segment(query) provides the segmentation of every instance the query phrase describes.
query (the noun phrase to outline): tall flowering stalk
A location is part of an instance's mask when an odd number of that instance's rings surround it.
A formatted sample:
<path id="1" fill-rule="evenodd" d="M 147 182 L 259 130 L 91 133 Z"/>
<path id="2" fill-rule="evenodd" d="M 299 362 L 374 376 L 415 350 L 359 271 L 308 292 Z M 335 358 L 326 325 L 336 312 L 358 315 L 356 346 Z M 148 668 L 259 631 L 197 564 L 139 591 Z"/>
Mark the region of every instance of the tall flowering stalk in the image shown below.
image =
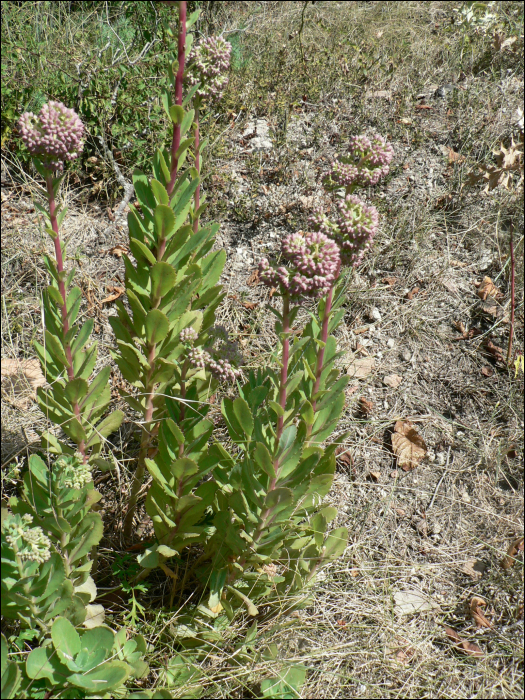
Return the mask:
<path id="1" fill-rule="evenodd" d="M 44 345 L 35 342 L 35 348 L 41 362 L 44 375 L 49 384 L 49 389 L 38 388 L 38 402 L 43 412 L 75 443 L 84 463 L 90 458 L 97 460 L 100 466 L 109 466 L 96 457 L 102 448 L 102 439 L 119 427 L 123 417 L 123 413 L 117 410 L 96 426 L 96 421 L 105 411 L 110 399 L 109 379 L 110 367 L 103 369 L 90 385 L 89 380 L 97 358 L 96 342 L 87 350 L 83 350 L 91 334 L 94 322 L 90 319 L 80 328 L 75 325 L 81 302 L 81 289 L 71 286 L 75 270 L 67 274 L 64 264 L 65 245 L 60 239 L 60 226 L 68 208 L 59 210 L 56 199 L 62 177 L 55 177 L 54 172 L 63 170 L 63 163 L 77 158 L 83 147 L 84 126 L 76 113 L 61 103 L 51 101 L 43 106 L 39 114 L 25 113 L 20 118 L 19 127 L 22 140 L 34 158 L 34 164 L 46 184 L 45 195 L 49 209 L 35 204 L 48 221 L 46 230 L 54 242 L 55 260 L 45 255 L 46 265 L 51 277 L 51 284 L 44 293 L 44 316 L 45 320 Z M 73 454 L 74 449 L 50 433 L 43 433 L 43 442 L 52 452 Z"/>

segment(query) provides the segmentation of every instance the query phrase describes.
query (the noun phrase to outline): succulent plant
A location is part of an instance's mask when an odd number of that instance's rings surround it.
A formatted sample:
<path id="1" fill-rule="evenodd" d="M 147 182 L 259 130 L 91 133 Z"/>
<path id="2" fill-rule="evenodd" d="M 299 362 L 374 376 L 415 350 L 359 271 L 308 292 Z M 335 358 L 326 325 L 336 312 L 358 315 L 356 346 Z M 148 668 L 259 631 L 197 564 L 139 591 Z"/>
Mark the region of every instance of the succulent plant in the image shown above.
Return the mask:
<path id="1" fill-rule="evenodd" d="M 383 137 L 376 134 L 369 138 L 364 135 L 350 137 L 347 153 L 338 155 L 331 164 L 331 170 L 324 176 L 323 183 L 327 190 L 331 190 L 345 187 L 348 195 L 356 186 L 366 187 L 374 185 L 389 172 L 389 165 L 393 156 L 393 146 Z"/>

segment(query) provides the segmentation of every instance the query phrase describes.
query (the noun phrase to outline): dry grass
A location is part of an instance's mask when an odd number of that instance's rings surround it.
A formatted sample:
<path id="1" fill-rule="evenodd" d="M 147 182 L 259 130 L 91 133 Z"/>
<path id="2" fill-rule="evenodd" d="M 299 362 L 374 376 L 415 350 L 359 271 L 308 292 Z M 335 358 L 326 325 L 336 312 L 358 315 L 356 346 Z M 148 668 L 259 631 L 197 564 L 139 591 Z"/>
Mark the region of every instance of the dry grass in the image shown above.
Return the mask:
<path id="1" fill-rule="evenodd" d="M 521 4 L 501 1 L 495 8 L 509 35 L 518 34 L 517 50 L 494 51 L 493 32 L 478 35 L 451 24 L 457 2 L 321 3 L 307 6 L 299 39 L 303 2 L 260 3 L 221 3 L 214 20 L 217 28 L 231 31 L 236 65 L 227 102 L 232 129 L 211 116 L 215 141 L 208 166 L 212 184 L 210 216 L 223 219 L 217 244 L 230 252 L 222 281 L 229 294 L 217 317 L 241 340 L 250 367 L 267 363 L 276 341 L 266 309 L 267 291 L 246 282 L 261 253 L 275 255 L 284 233 L 306 227 L 308 213 L 317 202 L 329 205 L 318 178 L 348 135 L 369 130 L 387 134 L 396 151 L 388 181 L 367 193 L 382 215 L 382 229 L 369 259 L 350 282 L 346 317 L 337 334 L 345 368 L 357 358 L 374 356 L 375 368 L 369 376 L 351 383 L 340 433 L 351 430 L 345 448 L 353 459 L 342 458 L 330 498 L 339 508 L 338 524 L 350 528 L 349 548 L 318 583 L 312 605 L 291 618 L 282 600 L 282 614 L 261 617 L 253 662 L 236 665 L 234 649 L 248 623 L 240 619 L 228 633 L 229 643 L 198 660 L 206 697 L 257 697 L 260 678 L 277 673 L 285 662 L 305 664 L 309 671 L 302 697 L 383 697 L 518 698 L 523 694 L 523 628 L 522 561 L 506 571 L 499 565 L 510 544 L 523 532 L 523 379 L 484 350 L 485 339 L 506 350 L 510 327 L 505 321 L 510 302 L 508 244 L 510 222 L 514 226 L 518 261 L 515 349 L 523 355 L 523 238 L 522 187 L 482 194 L 479 188 L 461 187 L 476 162 L 492 163 L 492 148 L 517 136 L 516 111 L 523 101 L 523 18 Z M 39 300 L 46 277 L 40 254 L 49 244 L 30 208 L 31 181 L 5 189 L 2 211 L 3 356 L 32 357 L 31 341 L 42 333 Z M 106 241 L 98 238 L 107 225 L 103 207 L 79 204 L 79 191 L 65 189 L 70 211 L 64 225 L 85 297 L 84 314 L 96 317 L 100 366 L 110 362 L 111 336 L 107 322 L 106 286 L 123 280 L 123 264 L 104 251 L 127 240 L 123 226 Z M 113 530 L 131 476 L 125 464 L 134 457 L 133 415 L 112 443 L 120 468 L 101 486 L 107 518 L 107 550 L 101 548 L 101 572 L 108 571 L 120 541 Z M 26 453 L 24 433 L 33 441 L 46 423 L 34 404 L 23 411 L 3 398 L 2 461 L 7 464 Z M 395 420 L 410 417 L 428 445 L 430 457 L 410 473 L 397 470 L 389 442 Z M 155 647 L 152 668 L 174 653 L 174 643 L 167 631 L 177 612 L 151 608 L 140 627 Z M 248 154 L 241 137 L 248 119 L 267 118 L 276 147 L 270 154 Z M 488 274 L 504 294 L 497 316 L 485 312 L 473 282 Z M 418 590 L 438 606 L 429 611 L 401 616 L 395 606 L 395 594 Z M 482 659 L 457 652 L 447 637 L 445 625 L 482 648 Z M 492 628 L 477 628 L 467 610 L 474 595 L 484 598 Z M 264 662 L 258 654 L 270 643 L 278 644 L 278 660 Z M 470 340 L 458 340 L 457 322 L 482 332 Z M 375 406 L 366 418 L 357 409 L 362 395 Z M 451 148 L 465 159 L 449 165 L 442 147 Z M 394 373 L 403 378 L 396 390 L 386 386 L 382 379 Z M 450 84 L 456 86 L 442 98 L 434 94 L 437 88 Z M 118 624 L 123 610 L 115 603 L 112 609 Z M 165 585 L 160 578 L 153 589 L 161 595 Z M 388 90 L 388 98 L 372 94 Z M 370 315 L 377 308 L 381 321 Z"/>

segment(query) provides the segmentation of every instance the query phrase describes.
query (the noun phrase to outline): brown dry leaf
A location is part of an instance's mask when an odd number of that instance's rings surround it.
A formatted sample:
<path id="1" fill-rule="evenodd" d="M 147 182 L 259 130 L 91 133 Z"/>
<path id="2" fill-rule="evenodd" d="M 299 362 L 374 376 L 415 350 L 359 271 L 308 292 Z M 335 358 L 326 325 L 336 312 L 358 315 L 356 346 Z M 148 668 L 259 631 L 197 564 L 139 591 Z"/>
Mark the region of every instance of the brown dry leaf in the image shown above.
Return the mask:
<path id="1" fill-rule="evenodd" d="M 121 245 L 118 245 L 108 250 L 108 253 L 120 258 L 123 254 L 127 254 L 129 251 L 126 247 Z"/>
<path id="2" fill-rule="evenodd" d="M 465 563 L 461 571 L 466 574 L 475 580 L 479 580 L 482 576 L 487 566 L 485 562 L 473 559 L 465 562 Z"/>
<path id="3" fill-rule="evenodd" d="M 255 309 L 258 305 L 258 303 L 252 302 L 242 302 L 242 306 L 247 309 L 250 310 L 251 310 Z"/>
<path id="4" fill-rule="evenodd" d="M 496 299 L 500 299 L 504 296 L 502 292 L 495 286 L 490 277 L 485 276 L 479 286 L 476 293 L 479 298 L 485 301 L 489 295 L 490 296 Z"/>
<path id="5" fill-rule="evenodd" d="M 455 648 L 465 654 L 477 658 L 483 658 L 484 654 L 478 645 L 468 641 L 462 640 L 458 633 L 452 628 L 445 626 L 445 631 L 450 640 L 454 643 Z"/>
<path id="6" fill-rule="evenodd" d="M 416 105 L 416 109 L 423 110 L 432 110 L 433 108 L 432 106 L 423 104 L 419 104 L 421 105 Z"/>
<path id="7" fill-rule="evenodd" d="M 405 471 L 410 471 L 416 468 L 421 460 L 427 455 L 427 448 L 423 439 L 417 432 L 414 425 L 409 421 L 400 420 L 396 422 L 392 436 L 392 447 L 394 454 L 397 458 L 397 464 Z"/>
<path id="8" fill-rule="evenodd" d="M 353 467 L 353 460 L 351 455 L 347 448 L 341 445 L 336 449 L 335 454 L 340 462 L 348 466 Z"/>
<path id="9" fill-rule="evenodd" d="M 486 377 L 491 377 L 494 373 L 494 371 L 492 367 L 488 366 L 484 366 L 481 370 L 482 375 Z"/>
<path id="10" fill-rule="evenodd" d="M 407 293 L 405 298 L 408 300 L 412 300 L 420 291 L 420 288 L 416 286 L 411 291 Z"/>
<path id="11" fill-rule="evenodd" d="M 450 259 L 450 264 L 452 267 L 456 267 L 463 268 L 468 266 L 468 264 L 464 262 L 456 260 L 457 259 Z"/>
<path id="12" fill-rule="evenodd" d="M 500 362 L 504 362 L 504 356 L 503 358 L 504 350 L 500 347 L 495 345 L 490 339 L 486 339 L 483 345 L 484 349 L 491 355 L 493 356 L 495 360 Z"/>
<path id="13" fill-rule="evenodd" d="M 107 285 L 107 291 L 110 295 L 104 299 L 100 303 L 102 304 L 111 302 L 119 298 L 123 294 L 125 293 L 125 288 L 119 286 Z"/>
<path id="14" fill-rule="evenodd" d="M 465 156 L 462 155 L 455 152 L 452 148 L 448 148 L 448 163 L 450 164 L 457 163 L 461 163 L 465 161 L 466 160 Z"/>
<path id="15" fill-rule="evenodd" d="M 32 389 L 35 390 L 40 386 L 44 386 L 46 382 L 42 372 L 39 360 L 34 359 L 24 360 L 20 360 L 8 358 L 1 358 L 1 377 L 24 377 L 27 381 Z"/>
<path id="16" fill-rule="evenodd" d="M 472 618 L 475 622 L 477 627 L 481 627 L 492 628 L 492 624 L 485 616 L 481 608 L 487 604 L 482 598 L 474 595 L 470 603 L 470 613 Z"/>
<path id="17" fill-rule="evenodd" d="M 374 408 L 374 403 L 368 400 L 364 397 L 360 397 L 359 402 L 359 408 L 360 412 L 367 416 L 371 414 Z"/>
<path id="18" fill-rule="evenodd" d="M 396 388 L 402 383 L 403 379 L 400 375 L 394 374 L 390 375 L 388 375 L 383 378 L 383 384 L 394 389 Z"/>
<path id="19" fill-rule="evenodd" d="M 381 472 L 375 471 L 370 471 L 368 475 L 373 482 L 377 483 L 380 481 L 381 477 Z"/>
<path id="20" fill-rule="evenodd" d="M 452 203 L 454 198 L 452 194 L 448 193 L 450 194 L 443 195 L 439 197 L 436 201 L 433 208 L 437 209 L 448 208 L 451 204 Z"/>
<path id="21" fill-rule="evenodd" d="M 246 284 L 249 286 L 253 286 L 259 283 L 259 271 L 256 267 L 255 271 L 254 269 L 248 278 L 247 277 Z"/>
<path id="22" fill-rule="evenodd" d="M 115 221 L 115 217 L 110 207 L 107 207 L 107 214 L 110 221 L 113 222 Z"/>
<path id="23" fill-rule="evenodd" d="M 512 567 L 515 563 L 517 554 L 524 551 L 524 537 L 520 537 L 513 542 L 509 547 L 506 555 L 501 562 L 501 566 L 506 570 Z"/>
<path id="24" fill-rule="evenodd" d="M 347 369 L 347 375 L 354 379 L 363 379 L 370 375 L 374 368 L 375 364 L 374 358 L 370 357 L 363 357 L 365 358 L 357 359 L 353 360 Z"/>
<path id="25" fill-rule="evenodd" d="M 392 286 L 393 286 L 398 282 L 398 278 L 394 277 L 386 277 L 381 279 L 382 283 L 386 284 L 391 287 Z"/>

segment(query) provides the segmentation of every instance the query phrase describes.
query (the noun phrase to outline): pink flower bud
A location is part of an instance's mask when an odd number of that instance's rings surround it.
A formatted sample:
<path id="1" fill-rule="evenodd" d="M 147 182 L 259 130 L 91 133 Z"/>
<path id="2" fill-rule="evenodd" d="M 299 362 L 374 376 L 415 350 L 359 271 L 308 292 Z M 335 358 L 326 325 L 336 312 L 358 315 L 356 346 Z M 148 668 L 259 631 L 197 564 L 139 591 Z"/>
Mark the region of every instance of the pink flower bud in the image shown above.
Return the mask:
<path id="1" fill-rule="evenodd" d="M 63 160 L 72 160 L 77 158 L 83 147 L 84 126 L 77 114 L 71 109 L 66 108 L 62 103 L 51 101 L 43 106 L 38 116 L 29 112 L 24 113 L 19 120 L 19 127 L 22 139 L 32 155 L 40 158 L 45 166 L 51 169 L 63 169 Z"/>

